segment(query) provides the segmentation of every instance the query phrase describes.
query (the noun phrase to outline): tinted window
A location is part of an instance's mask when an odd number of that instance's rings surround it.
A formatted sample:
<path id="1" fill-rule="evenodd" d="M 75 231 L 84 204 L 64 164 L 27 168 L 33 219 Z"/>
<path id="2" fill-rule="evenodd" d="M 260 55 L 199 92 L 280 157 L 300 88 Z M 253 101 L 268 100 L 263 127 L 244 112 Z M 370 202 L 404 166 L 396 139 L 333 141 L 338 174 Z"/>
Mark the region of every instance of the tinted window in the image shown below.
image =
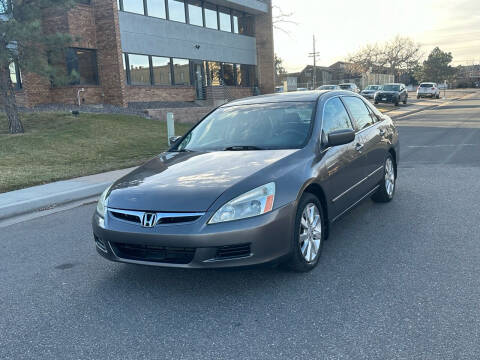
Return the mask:
<path id="1" fill-rule="evenodd" d="M 230 13 L 228 9 L 220 9 L 219 12 L 220 26 L 220 30 L 230 32 L 232 31 L 232 26 Z"/>
<path id="2" fill-rule="evenodd" d="M 400 91 L 400 85 L 384 85 L 382 88 L 382 90 L 387 91 Z"/>
<path id="3" fill-rule="evenodd" d="M 345 104 L 349 110 L 355 121 L 357 125 L 358 130 L 361 130 L 369 126 L 373 125 L 374 122 L 371 115 L 364 102 L 360 98 L 352 97 L 344 97 L 343 100 Z"/>
<path id="4" fill-rule="evenodd" d="M 130 73 L 130 84 L 135 85 L 151 85 L 150 74 L 150 69 L 149 60 L 148 56 L 142 55 L 128 54 L 129 65 Z"/>
<path id="5" fill-rule="evenodd" d="M 216 6 L 214 5 L 209 4 L 205 4 L 205 26 L 208 28 L 214 29 L 218 29 L 218 22 Z"/>
<path id="6" fill-rule="evenodd" d="M 169 85 L 172 83 L 171 79 L 171 75 L 170 58 L 156 57 L 152 57 L 153 75 L 154 85 Z"/>
<path id="7" fill-rule="evenodd" d="M 200 0 L 196 1 L 190 0 L 188 6 L 189 16 L 189 20 L 190 24 L 199 26 L 203 26 L 203 18 L 202 5 Z"/>
<path id="8" fill-rule="evenodd" d="M 129 12 L 140 14 L 144 15 L 144 5 L 143 0 L 123 0 L 123 10 Z"/>
<path id="9" fill-rule="evenodd" d="M 434 86 L 434 84 L 428 83 L 426 84 L 421 84 L 420 87 L 425 88 L 435 87 Z"/>
<path id="10" fill-rule="evenodd" d="M 165 19 L 166 17 L 165 1 L 163 0 L 148 0 L 147 2 L 147 6 L 148 14 L 149 16 L 161 18 Z"/>
<path id="11" fill-rule="evenodd" d="M 235 68 L 233 64 L 225 64 L 227 63 L 223 64 L 223 81 L 224 85 L 229 86 L 234 86 L 236 85 L 235 78 Z"/>
<path id="12" fill-rule="evenodd" d="M 71 85 L 94 85 L 98 84 L 98 78 L 96 52 L 95 50 L 91 50 L 75 49 L 71 48 L 67 50 L 67 69 L 68 75 L 72 77 Z"/>
<path id="13" fill-rule="evenodd" d="M 349 85 L 340 85 L 340 88 L 344 90 L 350 90 L 351 88 L 351 86 Z"/>
<path id="14" fill-rule="evenodd" d="M 182 0 L 168 0 L 169 12 L 169 19 L 171 20 L 185 23 L 186 22 L 184 1 Z"/>
<path id="15" fill-rule="evenodd" d="M 190 83 L 190 73 L 189 60 L 183 59 L 173 59 L 174 71 L 174 80 L 176 85 L 189 85 Z"/>
<path id="16" fill-rule="evenodd" d="M 324 107 L 323 118 L 323 131 L 325 135 L 337 130 L 350 129 L 354 130 L 350 120 L 347 112 L 343 104 L 339 98 L 335 98 L 328 101 Z"/>
<path id="17" fill-rule="evenodd" d="M 190 132 L 178 148 L 179 150 L 204 151 L 217 151 L 233 146 L 252 146 L 264 149 L 282 149 L 299 148 L 306 142 L 310 133 L 315 103 L 300 103 L 276 104 L 260 104 L 220 108 L 211 114 Z"/>

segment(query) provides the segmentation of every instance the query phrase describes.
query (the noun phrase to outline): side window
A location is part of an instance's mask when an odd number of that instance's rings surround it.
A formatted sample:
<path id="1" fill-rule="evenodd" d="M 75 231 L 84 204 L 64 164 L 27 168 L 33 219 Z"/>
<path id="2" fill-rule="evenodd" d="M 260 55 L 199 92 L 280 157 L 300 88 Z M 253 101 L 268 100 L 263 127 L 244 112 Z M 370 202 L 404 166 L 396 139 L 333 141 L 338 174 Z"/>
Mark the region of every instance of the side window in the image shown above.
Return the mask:
<path id="1" fill-rule="evenodd" d="M 357 126 L 357 130 L 361 130 L 366 128 L 374 124 L 374 120 L 372 117 L 370 112 L 364 102 L 360 98 L 354 97 L 342 97 L 343 100 L 346 106 L 349 110 L 355 121 Z"/>
<path id="2" fill-rule="evenodd" d="M 339 98 L 334 98 L 329 100 L 328 100 L 324 107 L 323 118 L 323 134 L 327 135 L 332 132 L 338 130 L 349 129 L 353 129 L 349 116 L 343 104 Z"/>

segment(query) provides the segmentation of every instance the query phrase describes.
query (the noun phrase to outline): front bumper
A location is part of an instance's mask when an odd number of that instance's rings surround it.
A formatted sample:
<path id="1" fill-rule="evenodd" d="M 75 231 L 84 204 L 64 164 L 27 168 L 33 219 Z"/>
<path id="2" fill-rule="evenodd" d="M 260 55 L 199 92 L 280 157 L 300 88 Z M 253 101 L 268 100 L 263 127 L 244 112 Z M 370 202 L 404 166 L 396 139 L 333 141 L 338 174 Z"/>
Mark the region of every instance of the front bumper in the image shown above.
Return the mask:
<path id="1" fill-rule="evenodd" d="M 394 103 L 399 102 L 399 97 L 395 95 L 377 95 L 374 97 L 374 101 L 378 103 Z"/>
<path id="2" fill-rule="evenodd" d="M 253 218 L 219 224 L 207 225 L 208 221 L 213 214 L 207 213 L 197 220 L 190 223 L 166 225 L 160 225 L 153 228 L 144 228 L 136 224 L 128 223 L 107 215 L 105 221 L 96 214 L 93 218 L 93 231 L 98 253 L 107 259 L 112 261 L 144 265 L 185 268 L 220 268 L 249 266 L 267 263 L 284 258 L 290 254 L 292 244 L 293 230 L 296 205 L 292 203 L 270 213 Z M 167 256 L 161 260 L 152 260 L 152 256 L 143 256 L 152 251 L 158 253 L 180 255 L 173 260 Z M 132 247 L 137 250 L 131 252 Z"/>
<path id="3" fill-rule="evenodd" d="M 374 99 L 375 95 L 375 93 L 361 93 L 362 96 L 368 99 Z"/>

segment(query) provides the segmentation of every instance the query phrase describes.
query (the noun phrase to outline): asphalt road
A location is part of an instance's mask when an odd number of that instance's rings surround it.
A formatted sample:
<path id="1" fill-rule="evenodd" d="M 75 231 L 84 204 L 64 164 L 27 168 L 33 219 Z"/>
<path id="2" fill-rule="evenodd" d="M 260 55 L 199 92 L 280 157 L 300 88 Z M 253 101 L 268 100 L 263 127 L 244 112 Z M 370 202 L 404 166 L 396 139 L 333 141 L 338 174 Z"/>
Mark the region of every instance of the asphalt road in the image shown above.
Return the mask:
<path id="1" fill-rule="evenodd" d="M 91 235 L 90 220 L 95 205 L 89 205 L 0 229 L 0 359 L 436 359 L 479 359 L 480 352 L 480 93 L 473 98 L 462 100 L 432 111 L 423 112 L 399 121 L 402 143 L 400 175 L 396 197 L 392 204 L 380 205 L 367 200 L 335 225 L 318 268 L 307 274 L 297 274 L 274 268 L 267 268 L 218 271 L 192 271 L 152 268 L 111 263 L 96 255 Z"/>

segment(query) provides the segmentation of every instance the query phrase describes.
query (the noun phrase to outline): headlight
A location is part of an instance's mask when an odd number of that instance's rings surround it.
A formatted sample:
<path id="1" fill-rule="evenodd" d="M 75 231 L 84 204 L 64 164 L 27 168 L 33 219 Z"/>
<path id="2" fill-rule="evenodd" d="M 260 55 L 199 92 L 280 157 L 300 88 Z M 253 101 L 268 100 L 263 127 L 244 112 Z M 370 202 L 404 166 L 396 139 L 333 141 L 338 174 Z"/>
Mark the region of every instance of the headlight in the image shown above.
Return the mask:
<path id="1" fill-rule="evenodd" d="M 100 215 L 103 219 L 105 216 L 107 204 L 106 206 L 107 199 L 107 196 L 111 186 L 109 186 L 102 194 L 97 204 L 97 208 L 96 210 L 99 216 Z"/>
<path id="2" fill-rule="evenodd" d="M 232 221 L 242 219 L 249 218 L 264 214 L 272 211 L 274 202 L 275 192 L 275 183 L 272 182 L 257 188 L 242 195 L 232 200 L 220 208 L 214 215 L 209 222 L 209 224 L 213 224 Z"/>

